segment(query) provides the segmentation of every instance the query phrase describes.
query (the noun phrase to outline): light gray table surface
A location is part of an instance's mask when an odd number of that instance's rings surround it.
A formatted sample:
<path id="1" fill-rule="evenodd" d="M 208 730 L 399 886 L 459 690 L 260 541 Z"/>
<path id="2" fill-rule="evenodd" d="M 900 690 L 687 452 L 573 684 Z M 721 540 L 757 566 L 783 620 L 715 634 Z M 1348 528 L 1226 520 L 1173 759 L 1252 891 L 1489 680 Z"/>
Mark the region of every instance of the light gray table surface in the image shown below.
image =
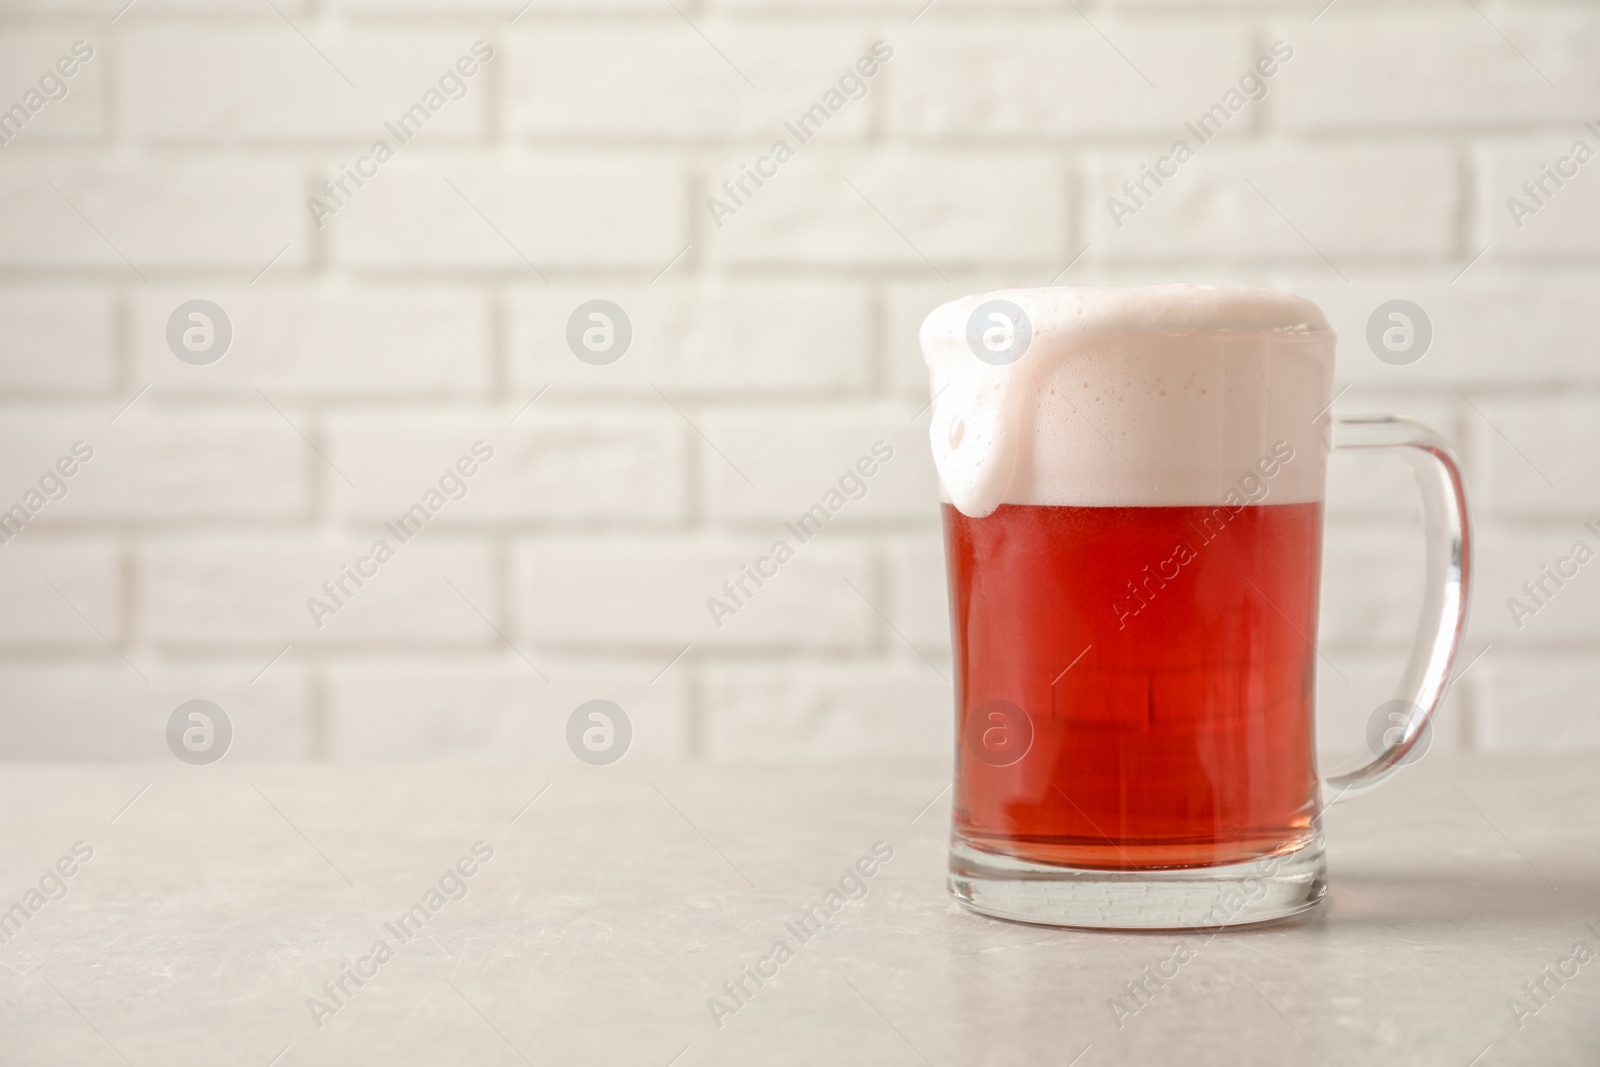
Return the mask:
<path id="1" fill-rule="evenodd" d="M 1452 757 L 1432 754 L 1377 792 L 1337 805 L 1326 818 L 1333 888 L 1313 918 L 1221 934 L 1084 932 L 1005 923 L 965 913 L 944 889 L 947 772 L 930 766 L 549 766 L 105 766 L 0 768 L 7 831 L 0 857 L 0 910 L 22 902 L 27 917 L 0 949 L 0 1062 L 7 1064 L 619 1064 L 659 1067 L 711 1064 L 1101 1065 L 1106 1064 L 1439 1065 L 1600 1064 L 1600 956 L 1583 964 L 1528 1017 L 1517 1020 L 1507 1002 L 1583 943 L 1599 951 L 1600 791 L 1591 757 Z M 786 929 L 881 840 L 894 855 L 809 941 Z M 1108 1003 L 1182 941 L 1190 958 L 1134 1015 L 1117 1020 Z M 793 951 L 735 1012 L 715 1020 L 707 1003 L 781 940 Z M 317 1019 L 308 1003 L 347 964 L 376 973 Z M 26 894 L 79 841 L 94 854 L 46 895 L 28 912 Z M 494 855 L 438 898 L 431 912 L 426 893 L 478 841 Z M 387 927 L 416 903 L 427 917 L 404 943 Z M 360 964 L 381 937 L 393 958 Z"/>

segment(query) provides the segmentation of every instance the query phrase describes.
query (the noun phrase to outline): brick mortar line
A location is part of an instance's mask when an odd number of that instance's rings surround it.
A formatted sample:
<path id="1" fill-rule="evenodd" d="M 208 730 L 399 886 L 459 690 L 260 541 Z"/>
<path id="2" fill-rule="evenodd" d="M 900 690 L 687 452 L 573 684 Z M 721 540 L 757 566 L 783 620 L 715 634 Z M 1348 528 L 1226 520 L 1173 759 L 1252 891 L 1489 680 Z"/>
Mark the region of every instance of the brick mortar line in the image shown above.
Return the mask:
<path id="1" fill-rule="evenodd" d="M 770 146 L 771 131 L 711 135 L 689 130 L 645 136 L 624 132 L 588 136 L 553 133 L 512 134 L 497 141 L 486 135 L 439 135 L 407 150 L 408 170 L 425 169 L 445 161 L 457 169 L 484 162 L 505 170 L 526 169 L 560 171 L 577 162 L 601 164 L 641 156 L 682 167 L 724 162 Z M 130 137 L 124 142 L 110 136 L 77 135 L 37 136 L 6 148 L 6 161 L 47 163 L 55 166 L 130 173 L 167 166 L 221 165 L 244 169 L 252 164 L 273 163 L 282 168 L 318 168 L 371 145 L 373 132 L 292 139 L 263 134 L 235 139 Z M 808 153 L 817 158 L 857 157 L 879 160 L 923 154 L 968 156 L 976 147 L 1092 171 L 1096 156 L 1111 153 L 1143 154 L 1166 149 L 1181 130 L 1181 121 L 1137 131 L 1080 130 L 1045 128 L 999 134 L 963 132 L 943 134 L 891 128 L 881 133 L 830 133 L 828 143 Z M 1527 119 L 1506 119 L 1506 125 L 1466 128 L 1448 125 L 1341 128 L 1279 129 L 1230 137 L 1226 130 L 1210 155 L 1269 155 L 1280 159 L 1312 153 L 1355 154 L 1357 150 L 1379 148 L 1413 154 L 1479 151 L 1505 152 L 1544 142 L 1570 141 L 1588 112 L 1530 126 Z M 1472 168 L 1481 170 L 1493 161 L 1472 159 Z M 107 164 L 107 149 L 125 148 Z"/>

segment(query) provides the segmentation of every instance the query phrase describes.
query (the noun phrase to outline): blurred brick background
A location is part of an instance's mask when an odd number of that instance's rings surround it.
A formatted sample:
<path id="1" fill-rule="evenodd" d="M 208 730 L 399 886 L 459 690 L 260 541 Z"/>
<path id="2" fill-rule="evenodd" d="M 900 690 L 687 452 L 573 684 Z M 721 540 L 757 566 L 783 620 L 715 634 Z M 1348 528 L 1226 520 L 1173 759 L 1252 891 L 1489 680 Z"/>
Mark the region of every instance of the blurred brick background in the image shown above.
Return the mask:
<path id="1" fill-rule="evenodd" d="M 1505 601 L 1600 519 L 1600 368 L 1591 318 L 1600 296 L 1600 162 L 1589 163 L 1518 229 L 1504 203 L 1600 119 L 1600 13 L 1590 4 L 1450 0 L 1316 3 L 908 0 L 506 0 L 0 0 L 0 108 L 14 104 L 80 38 L 95 56 L 0 152 L 0 506 L 10 507 L 79 438 L 95 456 L 0 554 L 0 758 L 162 756 L 165 717 L 184 699 L 215 699 L 235 719 L 235 758 L 527 757 L 559 750 L 568 712 L 590 697 L 614 699 L 633 715 L 638 758 L 724 760 L 948 757 L 949 640 L 916 323 L 936 301 L 1004 285 L 1241 281 L 1301 291 L 1325 307 L 1341 335 L 1338 412 L 1388 410 L 1422 418 L 1455 441 L 1469 469 L 1480 538 L 1470 658 L 1487 649 L 1452 692 L 1435 744 L 1491 750 L 1599 745 L 1600 562 L 1588 566 L 1518 630 Z M 1363 725 L 1397 678 L 1421 596 L 1419 508 L 1403 464 L 1334 458 L 1322 644 L 1322 741 L 1329 766 L 1364 755 Z M 869 490 L 718 631 L 704 603 L 880 439 L 896 450 Z M 480 438 L 496 452 L 469 487 L 319 630 L 304 604 Z M 1252 103 L 1135 217 L 1114 226 L 1105 199 L 1222 96 L 1276 39 L 1295 52 Z M 479 38 L 496 57 L 319 230 L 305 201 L 358 157 Z M 895 50 L 881 72 L 734 215 L 715 225 L 704 201 L 759 156 L 878 39 Z M 1372 309 L 1402 296 L 1427 310 L 1436 334 L 1426 358 L 1406 368 L 1380 363 L 1362 339 Z M 620 363 L 589 367 L 565 348 L 566 318 L 589 299 L 614 300 L 631 316 L 635 338 Z M 178 362 L 163 338 L 172 309 L 197 297 L 222 305 L 235 328 L 230 352 L 211 367 Z"/>

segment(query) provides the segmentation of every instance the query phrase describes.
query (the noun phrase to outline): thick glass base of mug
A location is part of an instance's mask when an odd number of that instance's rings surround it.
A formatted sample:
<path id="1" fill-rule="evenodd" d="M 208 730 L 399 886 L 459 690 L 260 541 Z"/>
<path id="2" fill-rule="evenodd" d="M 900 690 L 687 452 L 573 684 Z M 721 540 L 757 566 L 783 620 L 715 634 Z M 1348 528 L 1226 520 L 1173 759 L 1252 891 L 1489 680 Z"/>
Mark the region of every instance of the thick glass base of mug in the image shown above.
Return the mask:
<path id="1" fill-rule="evenodd" d="M 966 908 L 989 916 L 1037 924 L 1104 929 L 1179 929 L 1233 926 L 1282 919 L 1316 907 L 1326 892 L 1326 863 L 1320 832 L 1293 848 L 1248 862 L 1209 867 L 1119 871 L 1045 865 L 978 850 L 957 837 L 951 844 L 949 886 L 952 893 Z"/>

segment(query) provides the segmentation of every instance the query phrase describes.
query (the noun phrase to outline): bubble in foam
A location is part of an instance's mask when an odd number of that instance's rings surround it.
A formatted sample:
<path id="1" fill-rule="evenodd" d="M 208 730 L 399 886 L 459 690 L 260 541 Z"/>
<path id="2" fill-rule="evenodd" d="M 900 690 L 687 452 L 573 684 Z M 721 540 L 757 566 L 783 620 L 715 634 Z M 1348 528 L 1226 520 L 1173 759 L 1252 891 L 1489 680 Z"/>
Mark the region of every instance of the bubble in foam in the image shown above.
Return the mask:
<path id="1" fill-rule="evenodd" d="M 1004 291 L 967 297 L 938 307 L 923 322 L 920 339 L 935 399 L 930 434 L 943 497 L 969 516 L 981 517 L 1004 503 L 1094 506 L 1151 506 L 1219 503 L 1281 441 L 1300 459 L 1273 475 L 1270 499 L 1286 502 L 1320 499 L 1334 336 L 1319 308 L 1301 297 L 1271 290 L 1189 284 L 1130 289 L 1056 288 Z M 1028 323 L 1028 343 L 1017 359 L 1002 363 L 974 357 L 971 339 L 981 312 L 998 307 L 1017 308 L 1011 319 Z"/>

